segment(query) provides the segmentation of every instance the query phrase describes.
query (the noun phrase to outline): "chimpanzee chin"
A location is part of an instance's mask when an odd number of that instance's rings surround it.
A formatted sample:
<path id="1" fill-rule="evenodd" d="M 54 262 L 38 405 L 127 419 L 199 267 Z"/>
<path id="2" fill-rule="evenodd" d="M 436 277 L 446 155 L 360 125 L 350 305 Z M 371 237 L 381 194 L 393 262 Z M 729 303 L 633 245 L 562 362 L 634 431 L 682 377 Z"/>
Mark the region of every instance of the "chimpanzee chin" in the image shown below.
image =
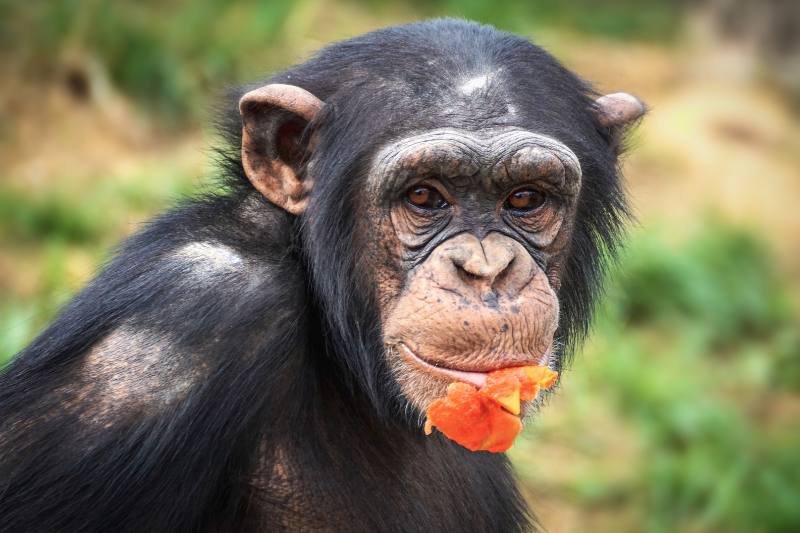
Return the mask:
<path id="1" fill-rule="evenodd" d="M 617 163 L 627 130 L 645 113 L 644 104 L 624 92 L 602 96 L 528 40 L 474 23 L 447 18 L 384 29 L 326 47 L 306 62 L 233 93 L 220 123 L 227 144 L 218 151 L 225 192 L 190 200 L 158 218 L 124 243 L 115 258 L 0 375 L 0 523 L 9 531 L 282 531 L 515 531 L 535 527 L 503 455 L 469 451 L 439 435 L 425 436 L 421 428 L 427 406 L 455 380 L 481 386 L 492 369 L 543 364 L 557 370 L 585 333 L 602 279 L 604 258 L 613 255 L 627 211 Z"/>

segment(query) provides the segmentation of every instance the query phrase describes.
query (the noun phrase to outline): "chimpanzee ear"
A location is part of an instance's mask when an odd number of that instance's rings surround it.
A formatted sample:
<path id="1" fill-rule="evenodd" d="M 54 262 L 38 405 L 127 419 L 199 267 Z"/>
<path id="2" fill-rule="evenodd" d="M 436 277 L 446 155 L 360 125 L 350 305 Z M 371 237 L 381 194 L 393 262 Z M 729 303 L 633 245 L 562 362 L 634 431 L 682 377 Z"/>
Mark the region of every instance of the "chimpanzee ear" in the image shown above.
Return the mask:
<path id="1" fill-rule="evenodd" d="M 303 135 L 306 127 L 317 115 L 323 106 L 323 102 L 311 93 L 297 86 L 280 84 L 270 84 L 247 93 L 239 100 L 239 110 L 243 121 L 242 140 L 242 162 L 245 173 L 255 188 L 274 204 L 295 215 L 302 213 L 307 205 L 312 183 L 300 175 L 300 167 L 306 154 L 307 142 Z"/>
<path id="2" fill-rule="evenodd" d="M 622 92 L 605 95 L 600 97 L 595 100 L 595 109 L 598 122 L 605 127 L 612 128 L 625 127 L 635 122 L 645 114 L 646 110 L 645 104 L 635 97 L 627 93 Z"/>

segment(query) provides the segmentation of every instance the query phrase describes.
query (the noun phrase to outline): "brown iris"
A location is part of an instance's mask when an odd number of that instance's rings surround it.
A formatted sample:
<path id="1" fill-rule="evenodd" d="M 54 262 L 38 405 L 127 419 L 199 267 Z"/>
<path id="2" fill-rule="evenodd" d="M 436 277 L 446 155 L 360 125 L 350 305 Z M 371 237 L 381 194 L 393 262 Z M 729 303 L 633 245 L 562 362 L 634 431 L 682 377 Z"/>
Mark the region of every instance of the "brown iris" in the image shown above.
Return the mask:
<path id="1" fill-rule="evenodd" d="M 411 188 L 406 192 L 406 198 L 409 203 L 417 207 L 424 209 L 441 209 L 447 207 L 449 204 L 435 188 L 423 185 L 419 185 Z"/>
<path id="2" fill-rule="evenodd" d="M 530 188 L 524 188 L 513 192 L 507 199 L 505 207 L 514 211 L 523 212 L 529 212 L 537 209 L 545 203 L 546 198 L 544 193 Z"/>

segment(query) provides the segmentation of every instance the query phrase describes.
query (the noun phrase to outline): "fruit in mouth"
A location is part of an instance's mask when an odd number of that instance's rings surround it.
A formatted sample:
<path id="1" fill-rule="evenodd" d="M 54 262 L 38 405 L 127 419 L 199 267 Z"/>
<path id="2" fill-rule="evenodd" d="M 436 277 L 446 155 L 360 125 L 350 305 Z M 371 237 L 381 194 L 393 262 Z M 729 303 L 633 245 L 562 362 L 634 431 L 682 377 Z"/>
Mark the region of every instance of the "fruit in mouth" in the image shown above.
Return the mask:
<path id="1" fill-rule="evenodd" d="M 472 451 L 504 452 L 512 445 L 522 428 L 520 417 L 521 401 L 533 400 L 541 390 L 551 388 L 559 374 L 545 366 L 527 366 L 503 369 L 488 373 L 485 385 L 479 389 L 467 383 L 455 382 L 448 386 L 446 396 L 433 401 L 428 409 L 424 432 L 430 435 L 434 426 L 450 439 Z"/>

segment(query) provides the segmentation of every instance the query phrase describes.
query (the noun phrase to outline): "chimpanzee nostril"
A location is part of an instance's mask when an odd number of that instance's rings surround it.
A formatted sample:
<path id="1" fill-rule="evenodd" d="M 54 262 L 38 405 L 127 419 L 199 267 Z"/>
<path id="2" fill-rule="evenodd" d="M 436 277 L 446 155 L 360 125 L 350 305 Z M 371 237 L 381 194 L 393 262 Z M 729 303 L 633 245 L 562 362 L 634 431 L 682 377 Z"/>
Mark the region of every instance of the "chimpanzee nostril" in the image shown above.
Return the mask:
<path id="1" fill-rule="evenodd" d="M 467 284 L 472 285 L 480 282 L 481 279 L 483 279 L 482 276 L 476 274 L 465 269 L 460 265 L 456 265 L 458 266 L 458 273 L 461 279 Z"/>
<path id="2" fill-rule="evenodd" d="M 503 286 L 505 282 L 509 276 L 514 270 L 515 266 L 516 256 L 512 256 L 511 260 L 501 271 L 497 273 L 492 282 L 492 288 Z"/>
<path id="3" fill-rule="evenodd" d="M 490 233 L 481 242 L 473 235 L 461 235 L 455 239 L 447 255 L 455 268 L 455 274 L 460 284 L 476 291 L 480 299 L 484 300 L 486 295 L 493 294 L 496 302 L 497 297 L 514 297 L 533 277 L 535 271 L 532 259 L 522 246 L 510 237 L 497 233 Z"/>
<path id="4" fill-rule="evenodd" d="M 449 257 L 456 268 L 456 273 L 462 284 L 475 288 L 482 294 L 492 292 L 496 280 L 504 278 L 504 273 L 514 261 L 514 250 L 509 246 L 498 247 L 494 246 L 487 251 L 484 247 L 482 242 L 472 235 L 465 235 L 459 239 L 458 245 L 453 247 Z"/>

